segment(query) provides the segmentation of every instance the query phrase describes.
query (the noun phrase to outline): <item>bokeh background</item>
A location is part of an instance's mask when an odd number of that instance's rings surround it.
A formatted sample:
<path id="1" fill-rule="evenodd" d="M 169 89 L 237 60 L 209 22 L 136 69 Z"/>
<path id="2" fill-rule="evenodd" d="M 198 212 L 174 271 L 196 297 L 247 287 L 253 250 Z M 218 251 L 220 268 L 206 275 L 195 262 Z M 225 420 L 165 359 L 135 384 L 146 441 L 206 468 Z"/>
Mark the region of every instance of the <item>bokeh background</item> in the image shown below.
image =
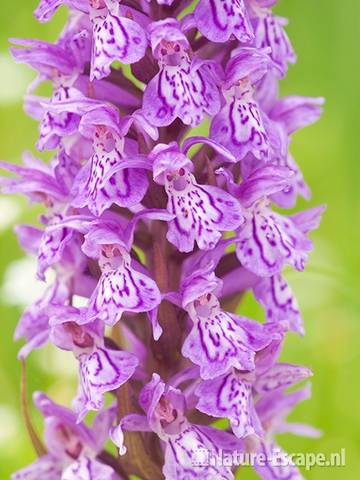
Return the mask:
<path id="1" fill-rule="evenodd" d="M 310 423 L 321 429 L 325 435 L 318 440 L 282 436 L 278 441 L 290 452 L 335 452 L 346 447 L 346 467 L 333 469 L 317 467 L 304 474 L 307 479 L 359 479 L 360 469 L 360 390 L 359 381 L 360 293 L 359 289 L 360 201 L 359 117 L 360 107 L 360 0 L 280 0 L 276 11 L 290 19 L 288 31 L 298 55 L 298 64 L 291 68 L 287 78 L 282 84 L 282 94 L 326 96 L 326 110 L 320 122 L 295 135 L 291 149 L 313 191 L 312 206 L 324 202 L 329 206 L 320 229 L 313 234 L 316 248 L 304 274 L 288 272 L 287 276 L 295 291 L 302 308 L 307 334 L 304 339 L 293 335 L 288 338 L 283 358 L 310 366 L 314 372 L 312 399 L 299 406 L 291 418 Z M 0 355 L 0 479 L 8 479 L 11 472 L 33 460 L 34 454 L 22 424 L 19 396 L 20 367 L 15 358 L 19 345 L 13 343 L 13 332 L 18 318 L 24 307 L 40 294 L 43 287 L 33 280 L 35 263 L 21 252 L 12 230 L 14 223 L 32 222 L 39 211 L 20 198 L 2 197 L 0 201 L 0 316 L 1 320 Z M 8 37 L 35 37 L 54 41 L 66 17 L 65 9 L 61 9 L 50 24 L 39 25 L 32 15 L 37 0 L 14 0 L 2 4 L 0 18 L 0 158 L 19 163 L 23 149 L 35 151 L 34 144 L 37 137 L 37 125 L 22 112 L 22 97 L 34 74 L 25 67 L 14 64 L 8 52 Z M 33 353 L 28 363 L 28 391 L 43 388 L 58 401 L 69 404 L 75 390 L 75 364 L 71 357 L 49 348 Z M 260 316 L 250 296 L 245 301 L 241 311 L 245 314 Z M 256 478 L 247 468 L 238 478 Z"/>

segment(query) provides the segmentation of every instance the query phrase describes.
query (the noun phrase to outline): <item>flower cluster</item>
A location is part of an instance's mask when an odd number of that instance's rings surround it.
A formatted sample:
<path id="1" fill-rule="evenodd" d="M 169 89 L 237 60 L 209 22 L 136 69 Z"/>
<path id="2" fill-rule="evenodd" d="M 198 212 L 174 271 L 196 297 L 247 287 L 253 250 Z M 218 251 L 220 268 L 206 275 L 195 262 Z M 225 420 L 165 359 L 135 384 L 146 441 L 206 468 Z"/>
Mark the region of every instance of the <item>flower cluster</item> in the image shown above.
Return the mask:
<path id="1" fill-rule="evenodd" d="M 30 466 L 13 474 L 13 480 L 116 480 L 134 474 L 145 480 L 234 479 L 232 466 L 196 463 L 196 452 L 204 449 L 215 456 L 219 451 L 270 452 L 277 447 L 275 433 L 287 431 L 311 435 L 317 432 L 306 426 L 285 423 L 284 418 L 297 403 L 310 395 L 308 384 L 289 393 L 287 389 L 313 375 L 308 368 L 278 361 L 287 331 L 305 334 L 297 302 L 282 273 L 286 265 L 302 272 L 313 245 L 307 234 L 318 226 L 323 206 L 288 215 L 278 211 L 294 207 L 299 195 L 309 200 L 310 192 L 288 148 L 293 132 L 317 120 L 322 110 L 323 99 L 293 96 L 279 99 L 278 85 L 296 56 L 284 29 L 285 21 L 270 10 L 277 0 L 41 0 L 34 16 L 41 22 L 47 22 L 62 3 L 70 9 L 68 22 L 55 44 L 29 39 L 12 39 L 14 60 L 30 65 L 38 74 L 25 95 L 25 111 L 39 122 L 38 151 L 53 150 L 53 158 L 47 163 L 26 153 L 21 167 L 1 162 L 1 168 L 13 174 L 0 177 L 3 193 L 21 193 L 46 207 L 39 226 L 21 225 L 15 229 L 22 247 L 38 259 L 37 279 L 51 282 L 42 297 L 22 314 L 15 337 L 27 339 L 18 356 L 22 359 L 48 342 L 73 354 L 79 364 L 79 386 L 71 411 L 52 402 L 45 394 L 36 393 L 33 400 L 45 418 L 45 453 Z M 251 290 L 267 315 L 264 323 L 234 313 L 245 291 Z M 296 466 L 276 467 L 270 464 L 255 466 L 262 479 L 302 478 Z M 49 80 L 53 87 L 51 98 L 37 96 L 38 87 Z M 109 438 L 118 446 L 119 459 L 103 448 Z M 92 429 L 83 422 L 89 411 L 96 411 Z M 228 419 L 224 429 L 214 427 L 215 419 Z M 191 130 L 201 124 L 201 133 L 201 137 Z"/>

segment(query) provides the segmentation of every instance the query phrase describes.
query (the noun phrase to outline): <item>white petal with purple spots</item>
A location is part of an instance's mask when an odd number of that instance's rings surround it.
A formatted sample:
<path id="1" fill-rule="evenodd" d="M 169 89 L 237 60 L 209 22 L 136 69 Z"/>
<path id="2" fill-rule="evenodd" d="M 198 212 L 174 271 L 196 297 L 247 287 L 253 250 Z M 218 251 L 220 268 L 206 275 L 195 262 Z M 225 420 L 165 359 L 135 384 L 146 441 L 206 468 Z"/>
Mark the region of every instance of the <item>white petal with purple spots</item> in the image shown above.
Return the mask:
<path id="1" fill-rule="evenodd" d="M 281 272 L 284 265 L 288 264 L 299 270 L 303 270 L 308 255 L 307 254 L 311 249 L 312 242 L 300 231 L 292 220 L 270 210 L 269 206 L 261 200 L 254 205 L 251 213 L 246 218 L 245 224 L 238 229 L 237 238 L 237 246 L 236 251 L 238 259 L 245 268 L 259 276 L 263 277 L 272 276 Z"/>
<path id="2" fill-rule="evenodd" d="M 107 325 L 114 325 L 120 318 L 124 311 L 136 312 L 147 312 L 157 307 L 161 301 L 161 294 L 155 282 L 149 277 L 131 268 L 130 263 L 130 259 L 125 259 L 123 265 L 117 269 L 104 272 L 102 275 L 89 303 L 88 317 L 93 318 L 97 317 L 104 321 Z"/>
<path id="3" fill-rule="evenodd" d="M 221 237 L 221 232 L 234 230 L 243 220 L 240 204 L 231 195 L 217 187 L 199 185 L 192 174 L 184 169 L 180 169 L 179 172 L 166 179 L 165 187 L 168 195 L 168 211 L 176 215 L 175 219 L 169 223 L 167 238 L 172 243 L 182 252 L 192 252 L 195 240 L 201 250 L 208 250 L 214 248 Z"/>
<path id="4" fill-rule="evenodd" d="M 265 129 L 262 114 L 256 101 L 251 98 L 239 98 L 235 95 L 227 95 L 227 100 L 225 105 L 219 113 L 213 118 L 210 131 L 211 138 L 215 139 L 230 151 L 240 162 L 248 153 L 252 153 L 257 159 L 267 158 L 269 149 L 269 142 L 267 133 Z"/>
<path id="5" fill-rule="evenodd" d="M 205 114 L 212 116 L 219 111 L 220 105 L 220 97 L 218 89 L 210 74 L 209 68 L 206 64 L 194 66 L 186 56 L 179 65 L 163 65 L 157 75 L 150 81 L 145 90 L 143 100 L 143 111 L 146 118 L 149 122 L 155 126 L 165 126 L 170 125 L 178 116 L 186 125 L 197 126 L 203 119 Z"/>
<path id="6" fill-rule="evenodd" d="M 269 342 L 268 336 L 263 332 L 261 324 L 247 319 L 235 316 L 221 310 L 219 303 L 213 295 L 207 295 L 195 303 L 196 313 L 191 315 L 194 323 L 191 331 L 183 344 L 182 353 L 185 357 L 190 358 L 192 362 L 200 366 L 200 374 L 202 378 L 207 379 L 219 376 L 227 372 L 232 367 L 242 370 L 251 370 L 255 368 L 254 360 L 256 351 L 266 346 Z"/>
<path id="7" fill-rule="evenodd" d="M 119 16 L 118 5 L 112 11 L 94 10 L 92 21 L 93 23 L 93 46 L 91 72 L 91 79 L 101 79 L 109 75 L 111 64 L 116 60 L 126 64 L 131 64 L 137 62 L 144 56 L 147 44 L 146 36 L 142 27 L 132 19 Z"/>

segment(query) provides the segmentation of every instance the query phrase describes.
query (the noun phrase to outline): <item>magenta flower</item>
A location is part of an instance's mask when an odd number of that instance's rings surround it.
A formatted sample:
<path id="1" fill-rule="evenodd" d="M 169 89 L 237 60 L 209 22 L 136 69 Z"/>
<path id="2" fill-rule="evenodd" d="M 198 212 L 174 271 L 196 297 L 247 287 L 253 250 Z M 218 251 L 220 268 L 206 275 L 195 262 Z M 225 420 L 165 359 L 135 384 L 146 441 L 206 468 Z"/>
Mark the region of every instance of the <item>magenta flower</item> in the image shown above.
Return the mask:
<path id="1" fill-rule="evenodd" d="M 48 453 L 41 457 L 29 466 L 12 475 L 12 480 L 33 480 L 37 479 L 52 480 L 58 479 L 63 480 L 91 480 L 95 479 L 108 480 L 120 480 L 113 469 L 95 458 L 100 453 L 107 436 L 107 428 L 114 417 L 114 410 L 106 410 L 96 419 L 91 429 L 81 423 L 76 423 L 76 416 L 69 410 L 51 401 L 44 393 L 36 392 L 33 401 L 45 419 L 45 440 Z"/>
<path id="2" fill-rule="evenodd" d="M 143 103 L 143 112 L 148 121 L 156 126 L 166 126 L 171 124 L 176 118 L 180 118 L 186 125 L 197 126 L 203 119 L 205 114 L 212 116 L 220 110 L 220 95 L 217 85 L 217 74 L 212 70 L 216 67 L 213 62 L 190 57 L 190 46 L 185 35 L 181 30 L 179 23 L 172 19 L 158 22 L 149 26 L 149 31 L 154 58 L 158 63 L 160 72 L 149 82 L 144 92 Z"/>
<path id="3" fill-rule="evenodd" d="M 213 1 L 200 0 L 196 8 L 194 13 L 197 27 L 201 33 L 211 41 L 223 43 L 229 40 L 233 36 L 237 38 L 239 42 L 248 43 L 254 38 L 254 35 L 248 12 L 246 8 L 244 0 L 211 0 Z"/>
<path id="4" fill-rule="evenodd" d="M 241 208 L 235 198 L 217 187 L 197 184 L 195 177 L 191 172 L 193 168 L 191 161 L 177 149 L 176 145 L 166 145 L 158 144 L 151 153 L 153 161 L 154 182 L 164 185 L 168 198 L 167 210 L 175 217 L 169 223 L 167 238 L 180 252 L 189 252 L 193 250 L 195 241 L 200 249 L 205 250 L 214 248 L 221 236 L 221 232 L 236 229 L 243 221 Z"/>
<path id="5" fill-rule="evenodd" d="M 165 450 L 165 462 L 163 468 L 163 474 L 166 480 L 177 479 L 195 479 L 202 475 L 208 478 L 230 479 L 233 478 L 230 467 L 213 465 L 204 466 L 195 464 L 194 460 L 199 451 L 207 450 L 215 455 L 221 447 L 226 451 L 236 450 L 237 442 L 230 434 L 208 427 L 191 424 L 184 415 L 186 407 L 186 398 L 180 390 L 164 383 L 158 375 L 154 374 L 151 381 L 145 385 L 139 397 L 139 403 L 147 416 L 135 415 L 125 416 L 117 427 L 111 430 L 111 437 L 122 455 L 127 451 L 123 444 L 123 430 L 139 431 L 152 431 L 160 438 Z"/>
<path id="6" fill-rule="evenodd" d="M 46 23 L 63 3 L 69 8 L 69 19 L 55 44 L 29 39 L 12 39 L 14 60 L 29 65 L 38 74 L 25 95 L 25 111 L 39 122 L 38 150 L 54 150 L 48 163 L 25 153 L 22 166 L 0 161 L 2 193 L 21 194 L 45 207 L 37 226 L 19 224 L 15 229 L 22 248 L 37 259 L 37 280 L 50 282 L 42 296 L 21 315 L 14 337 L 26 339 L 18 354 L 22 363 L 32 351 L 48 344 L 74 355 L 78 368 L 78 387 L 73 396 L 72 411 L 53 403 L 45 394 L 35 394 L 34 402 L 45 418 L 44 449 L 28 418 L 27 426 L 40 458 L 11 477 L 15 480 L 114 480 L 134 475 L 145 480 L 235 479 L 235 466 L 212 461 L 224 453 L 256 453 L 255 470 L 263 479 L 302 478 L 294 464 L 279 470 L 269 459 L 278 448 L 275 435 L 284 431 L 315 436 L 317 431 L 308 426 L 285 423 L 285 417 L 298 402 L 309 396 L 309 385 L 286 391 L 313 375 L 308 368 L 278 360 L 288 331 L 304 334 L 305 329 L 297 300 L 283 272 L 286 266 L 303 271 L 313 246 L 308 234 L 319 225 L 324 206 L 312 207 L 293 214 L 279 209 L 295 208 L 298 196 L 310 199 L 310 190 L 289 148 L 293 132 L 318 120 L 324 99 L 298 96 L 279 98 L 279 83 L 296 57 L 284 28 L 286 22 L 270 10 L 277 0 L 156 0 L 41 0 L 34 14 L 39 21 Z M 240 299 L 250 290 L 265 312 L 265 323 L 243 316 Z M 52 82 L 53 89 L 49 98 L 37 96 L 37 88 L 44 82 Z M 120 457 L 113 455 L 107 447 L 109 438 L 119 448 Z M 94 420 L 91 428 L 81 422 L 91 410 Z M 228 420 L 224 431 L 211 424 L 218 419 Z M 267 456 L 265 464 L 259 461 L 261 453 Z"/>

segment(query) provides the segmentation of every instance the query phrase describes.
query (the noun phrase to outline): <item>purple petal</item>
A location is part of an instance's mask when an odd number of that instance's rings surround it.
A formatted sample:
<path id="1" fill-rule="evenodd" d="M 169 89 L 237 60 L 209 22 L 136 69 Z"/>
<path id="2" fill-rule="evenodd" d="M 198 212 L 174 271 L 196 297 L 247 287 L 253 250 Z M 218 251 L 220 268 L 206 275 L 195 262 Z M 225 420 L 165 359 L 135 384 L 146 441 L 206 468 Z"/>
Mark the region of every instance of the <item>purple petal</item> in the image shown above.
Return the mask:
<path id="1" fill-rule="evenodd" d="M 102 274 L 97 287 L 92 296 L 89 303 L 89 318 L 98 317 L 109 325 L 114 325 L 120 318 L 124 311 L 129 311 L 134 313 L 141 312 L 147 312 L 157 307 L 161 301 L 161 294 L 155 282 L 149 277 L 131 268 L 129 264 L 119 269 Z"/>
<path id="2" fill-rule="evenodd" d="M 252 401 L 251 383 L 238 377 L 233 372 L 226 375 L 215 379 L 202 382 L 197 389 L 196 394 L 200 397 L 196 408 L 202 412 L 215 417 L 228 418 L 234 434 L 239 438 L 249 435 L 259 433 L 259 423 Z"/>
<path id="3" fill-rule="evenodd" d="M 255 286 L 253 290 L 256 298 L 265 309 L 266 313 L 267 322 L 273 322 L 285 320 L 289 322 L 291 329 L 303 335 L 304 333 L 304 328 L 303 323 L 296 298 L 295 298 L 291 289 L 288 284 L 280 274 L 271 277 L 261 279 Z"/>
<path id="4" fill-rule="evenodd" d="M 273 367 L 258 378 L 255 383 L 254 387 L 257 392 L 261 393 L 265 393 L 269 391 L 286 388 L 312 376 L 311 370 L 305 367 L 301 366 L 283 363 L 276 363 Z"/>
<path id="5" fill-rule="evenodd" d="M 216 265 L 214 262 L 205 255 L 206 259 L 209 262 L 202 265 L 196 265 L 192 264 L 193 268 L 189 272 L 185 277 L 181 282 L 180 293 L 182 297 L 182 300 L 180 304 L 185 310 L 191 310 L 191 304 L 208 294 L 220 295 L 222 290 L 222 281 L 215 276 L 214 269 Z M 214 307 L 219 305 L 212 296 L 210 301 L 214 302 Z M 211 312 L 215 313 L 215 309 Z M 176 297 L 173 298 L 176 302 Z"/>
<path id="6" fill-rule="evenodd" d="M 270 55 L 275 64 L 281 72 L 283 77 L 287 71 L 287 64 L 290 63 L 292 64 L 296 62 L 296 57 L 291 44 L 283 27 L 287 24 L 287 20 L 273 15 L 270 11 L 266 12 L 259 17 L 255 34 L 255 43 L 256 47 L 261 48 L 271 47 L 271 51 Z"/>
<path id="7" fill-rule="evenodd" d="M 290 168 L 266 164 L 264 167 L 254 170 L 239 186 L 236 193 L 242 205 L 248 207 L 252 205 L 255 201 L 283 190 L 287 188 L 292 182 L 293 172 L 289 169 Z"/>
<path id="8" fill-rule="evenodd" d="M 52 111 L 51 103 L 57 103 L 61 105 L 64 101 L 71 99 L 75 99 L 83 96 L 77 89 L 60 84 L 54 91 L 50 103 L 42 105 L 44 113 L 39 127 L 40 133 L 39 139 L 37 143 L 37 148 L 41 151 L 48 149 L 53 149 L 59 146 L 62 137 L 71 135 L 77 132 L 78 130 L 80 118 L 77 114 L 65 111 L 65 110 L 57 112 Z"/>
<path id="9" fill-rule="evenodd" d="M 75 66 L 74 60 L 69 53 L 59 45 L 38 40 L 19 38 L 11 38 L 10 42 L 25 48 L 11 48 L 10 50 L 16 62 L 21 63 L 26 63 L 32 67 L 36 71 L 52 78 L 54 74 L 54 69 L 65 75 L 71 75 Z"/>
<path id="10" fill-rule="evenodd" d="M 215 445 L 210 433 L 200 427 L 190 426 L 177 436 L 170 437 L 166 444 L 165 457 L 165 463 L 163 469 L 163 473 L 166 480 L 197 480 L 200 478 L 209 479 L 213 478 L 217 480 L 233 480 L 233 475 L 230 467 L 208 463 L 210 464 L 203 463 L 208 457 L 204 458 L 204 454 L 216 456 L 219 455 L 219 448 Z"/>
<path id="11" fill-rule="evenodd" d="M 282 123 L 288 135 L 291 134 L 297 130 L 316 122 L 322 113 L 324 101 L 322 97 L 313 98 L 311 97 L 305 97 L 291 96 L 289 97 L 285 97 L 278 101 L 272 109 L 269 115 L 271 119 Z"/>
<path id="12" fill-rule="evenodd" d="M 269 148 L 268 136 L 263 123 L 262 113 L 256 101 L 249 98 L 239 98 L 229 95 L 226 104 L 218 114 L 214 116 L 211 124 L 210 133 L 210 138 L 215 139 L 225 147 L 240 161 L 249 153 L 252 153 L 256 158 L 261 159 L 267 157 Z"/>
<path id="13" fill-rule="evenodd" d="M 32 255 L 36 255 L 38 250 L 43 233 L 43 231 L 31 225 L 15 225 L 15 231 L 19 242 L 22 248 L 28 253 Z"/>
<path id="14" fill-rule="evenodd" d="M 218 153 L 219 153 L 222 158 L 224 158 L 232 163 L 236 163 L 236 159 L 229 150 L 228 150 L 222 145 L 214 140 L 210 138 L 198 136 L 193 136 L 195 137 L 190 137 L 185 140 L 182 145 L 182 152 L 186 155 L 191 148 L 195 145 L 199 144 L 208 145 L 214 149 Z"/>
<path id="15" fill-rule="evenodd" d="M 226 66 L 225 73 L 225 81 L 224 86 L 226 90 L 234 86 L 238 85 L 239 81 L 242 80 L 248 79 L 252 85 L 258 82 L 269 71 L 271 64 L 271 60 L 269 56 L 270 49 L 257 49 L 253 47 L 240 47 L 232 52 L 232 56 Z"/>
<path id="16" fill-rule="evenodd" d="M 34 349 L 38 349 L 45 345 L 49 340 L 49 330 L 47 329 L 34 335 L 19 351 L 17 357 L 22 360 L 26 358 Z"/>
<path id="17" fill-rule="evenodd" d="M 236 254 L 243 267 L 261 277 L 267 277 L 280 273 L 285 264 L 291 265 L 298 270 L 303 270 L 308 254 L 312 247 L 312 243 L 302 232 L 291 219 L 270 211 L 269 207 L 261 206 L 261 201 L 253 206 L 253 212 L 252 216 L 247 217 L 244 225 L 238 230 Z"/>
<path id="18" fill-rule="evenodd" d="M 256 403 L 256 410 L 260 418 L 263 423 L 274 424 L 276 428 L 275 434 L 282 423 L 284 419 L 289 415 L 297 404 L 310 398 L 311 394 L 311 383 L 306 383 L 303 387 L 287 394 L 283 389 L 273 390 L 261 395 L 260 399 Z"/>
<path id="19" fill-rule="evenodd" d="M 196 24 L 200 32 L 210 40 L 214 42 L 224 43 L 228 41 L 233 34 L 240 42 L 247 43 L 253 39 L 254 35 L 246 7 L 243 0 L 200 0 L 194 12 Z"/>
<path id="20" fill-rule="evenodd" d="M 63 201 L 66 194 L 67 193 L 63 185 L 59 185 L 53 175 L 50 167 L 26 152 L 23 156 L 23 166 L 14 165 L 0 160 L 0 168 L 16 174 L 16 177 L 0 177 L 0 184 L 4 193 L 22 193 L 29 196 L 32 201 L 42 202 L 48 197 L 54 200 Z"/>
<path id="21" fill-rule="evenodd" d="M 49 452 L 57 458 L 68 459 L 72 449 L 74 449 L 73 453 L 77 452 L 79 446 L 86 447 L 88 451 L 98 453 L 97 447 L 98 443 L 95 439 L 95 435 L 84 423 L 77 423 L 77 418 L 73 411 L 55 403 L 45 394 L 41 392 L 35 392 L 33 395 L 33 401 L 45 419 L 45 430 L 44 435 L 45 443 Z M 59 426 L 65 427 L 66 435 L 59 434 Z"/>
<path id="22" fill-rule="evenodd" d="M 168 211 L 176 215 L 176 219 L 170 222 L 167 237 L 181 252 L 188 252 L 193 250 L 195 240 L 201 250 L 213 249 L 220 239 L 222 231 L 232 231 L 244 221 L 239 203 L 231 195 L 217 187 L 198 185 L 192 173 L 181 170 L 172 180 L 166 180 L 165 186 L 168 196 Z"/>
<path id="23" fill-rule="evenodd" d="M 15 340 L 25 336 L 28 342 L 19 352 L 19 357 L 23 358 L 29 354 L 33 348 L 41 348 L 48 340 L 50 331 L 49 322 L 50 317 L 56 308 L 63 305 L 67 301 L 69 293 L 67 286 L 56 281 L 54 284 L 47 288 L 43 296 L 32 305 L 27 308 L 20 319 L 15 332 Z"/>
<path id="24" fill-rule="evenodd" d="M 278 192 L 271 195 L 270 199 L 280 207 L 288 209 L 293 208 L 296 204 L 297 198 L 300 194 L 305 200 L 310 200 L 311 196 L 310 190 L 304 179 L 303 175 L 299 167 L 293 158 L 290 153 L 283 159 L 285 160 L 279 159 L 278 164 L 287 167 L 293 171 L 294 173 L 291 185 L 281 191 Z"/>
<path id="25" fill-rule="evenodd" d="M 214 305 L 212 298 L 207 304 L 203 303 L 201 307 L 203 314 L 198 314 L 193 320 L 194 324 L 190 333 L 183 344 L 182 353 L 185 357 L 190 358 L 192 362 L 200 366 L 200 374 L 203 379 L 214 378 L 224 374 L 232 367 L 241 370 L 253 370 L 255 366 L 255 352 L 265 347 L 272 339 L 262 331 L 262 324 L 229 314 L 220 310 L 219 306 Z"/>
<path id="26" fill-rule="evenodd" d="M 49 231 L 45 230 L 41 239 L 38 251 L 38 266 L 37 275 L 40 280 L 45 280 L 45 273 L 48 268 L 61 260 L 62 255 L 67 244 L 72 240 L 73 232 L 66 228 L 58 228 L 58 229 Z M 59 219 L 62 220 L 62 215 Z"/>
<path id="27" fill-rule="evenodd" d="M 322 435 L 322 431 L 310 425 L 294 422 L 287 422 L 279 428 L 279 433 L 290 433 L 299 436 L 311 438 L 320 438 Z"/>
<path id="28" fill-rule="evenodd" d="M 166 19 L 153 22 L 149 25 L 148 30 L 149 35 L 150 39 L 151 47 L 154 58 L 161 59 L 162 55 L 161 51 L 164 47 L 164 43 L 168 42 L 169 45 L 173 44 L 178 46 L 187 51 L 189 47 L 189 43 L 186 37 L 181 28 L 181 25 L 176 18 L 166 18 Z"/>
<path id="29" fill-rule="evenodd" d="M 153 177 L 155 182 L 161 185 L 165 185 L 166 181 L 166 175 L 177 171 L 183 168 L 190 171 L 193 171 L 193 165 L 190 159 L 183 153 L 179 150 L 179 146 L 175 141 L 168 144 L 157 144 L 150 153 L 149 158 L 152 163 Z"/>
<path id="30" fill-rule="evenodd" d="M 307 233 L 318 228 L 320 223 L 323 212 L 327 209 L 325 205 L 320 205 L 320 206 L 312 208 L 302 211 L 296 213 L 289 217 L 292 219 L 292 220 L 303 233 Z"/>
<path id="31" fill-rule="evenodd" d="M 67 5 L 72 8 L 77 9 L 83 12 L 88 13 L 88 0 L 40 0 L 39 4 L 35 12 L 35 17 L 41 22 L 45 22 L 49 21 L 55 12 L 59 7 L 59 6 L 63 4 Z"/>
<path id="32" fill-rule="evenodd" d="M 297 467 L 290 460 L 279 446 L 274 443 L 266 443 L 262 442 L 258 453 L 262 455 L 266 460 L 265 462 L 261 461 L 261 462 L 255 460 L 254 468 L 263 480 L 303 480 L 303 477 Z"/>
<path id="33" fill-rule="evenodd" d="M 178 117 L 187 125 L 196 126 L 202 121 L 205 114 L 212 116 L 219 111 L 220 105 L 220 97 L 218 89 L 209 73 L 209 66 L 205 63 L 195 68 L 189 59 L 185 58 L 178 66 L 164 65 L 156 76 L 150 81 L 145 90 L 143 100 L 143 112 L 148 121 L 155 126 L 165 126 L 169 125 Z"/>
<path id="34" fill-rule="evenodd" d="M 109 75 L 112 62 L 119 61 L 125 64 L 131 64 L 139 61 L 144 56 L 147 44 L 145 33 L 141 26 L 133 20 L 125 17 L 118 16 L 116 9 L 113 13 L 109 11 L 106 16 L 102 14 L 93 18 L 93 35 L 94 33 L 91 72 L 91 79 L 100 79 Z"/>
<path id="35" fill-rule="evenodd" d="M 115 390 L 128 380 L 133 374 L 138 363 L 137 358 L 133 355 L 125 352 L 97 347 L 91 354 L 83 353 L 78 356 L 80 372 L 80 380 L 81 384 L 80 395 L 76 402 L 77 410 L 81 404 L 83 410 L 79 411 L 79 421 L 83 418 L 89 410 L 98 410 L 102 408 L 104 403 L 104 393 Z"/>

